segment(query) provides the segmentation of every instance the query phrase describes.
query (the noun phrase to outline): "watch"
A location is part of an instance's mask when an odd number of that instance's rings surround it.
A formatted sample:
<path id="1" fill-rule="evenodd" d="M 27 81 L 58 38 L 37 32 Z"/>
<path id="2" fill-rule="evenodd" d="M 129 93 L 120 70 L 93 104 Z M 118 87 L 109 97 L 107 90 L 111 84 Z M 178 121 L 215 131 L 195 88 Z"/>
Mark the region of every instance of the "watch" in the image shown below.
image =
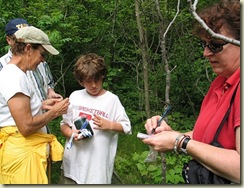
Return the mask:
<path id="1" fill-rule="evenodd" d="M 187 145 L 188 143 L 191 139 L 188 135 L 184 140 L 181 147 L 181 152 L 185 153 L 183 154 L 188 154 L 186 150 Z"/>

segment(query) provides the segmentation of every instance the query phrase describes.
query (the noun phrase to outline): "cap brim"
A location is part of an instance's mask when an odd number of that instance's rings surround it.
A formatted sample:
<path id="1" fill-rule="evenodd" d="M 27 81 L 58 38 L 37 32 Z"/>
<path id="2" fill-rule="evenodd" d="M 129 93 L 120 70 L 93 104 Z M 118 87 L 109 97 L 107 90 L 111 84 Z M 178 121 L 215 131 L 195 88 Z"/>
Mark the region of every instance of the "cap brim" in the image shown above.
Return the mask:
<path id="1" fill-rule="evenodd" d="M 42 45 L 50 54 L 54 55 L 58 55 L 59 53 L 59 51 L 55 49 L 52 45 Z"/>

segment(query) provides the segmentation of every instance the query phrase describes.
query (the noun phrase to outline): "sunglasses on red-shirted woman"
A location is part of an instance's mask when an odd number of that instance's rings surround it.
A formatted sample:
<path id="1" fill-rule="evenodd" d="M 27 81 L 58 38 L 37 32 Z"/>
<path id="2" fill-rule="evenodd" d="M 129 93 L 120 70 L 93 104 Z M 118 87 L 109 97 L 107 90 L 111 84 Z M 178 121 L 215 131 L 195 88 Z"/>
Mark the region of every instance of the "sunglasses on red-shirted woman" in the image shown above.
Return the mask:
<path id="1" fill-rule="evenodd" d="M 228 42 L 224 42 L 220 43 L 214 41 L 210 41 L 207 45 L 206 41 L 201 41 L 201 44 L 204 50 L 207 46 L 208 47 L 210 51 L 214 53 L 218 53 L 222 51 L 223 50 L 223 46 L 227 44 L 228 44 Z"/>

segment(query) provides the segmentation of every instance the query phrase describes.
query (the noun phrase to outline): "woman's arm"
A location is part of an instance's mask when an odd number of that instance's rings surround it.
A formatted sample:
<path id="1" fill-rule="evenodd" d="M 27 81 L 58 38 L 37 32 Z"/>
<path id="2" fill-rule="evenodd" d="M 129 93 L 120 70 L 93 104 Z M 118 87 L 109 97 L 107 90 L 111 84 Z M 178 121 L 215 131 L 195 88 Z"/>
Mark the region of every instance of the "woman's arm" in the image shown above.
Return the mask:
<path id="1" fill-rule="evenodd" d="M 207 144 L 199 142 L 192 140 L 189 141 L 187 145 L 187 151 L 193 158 L 212 171 L 216 174 L 225 178 L 228 179 L 233 182 L 240 183 L 240 128 L 239 126 L 236 130 L 236 150 L 226 149 L 217 147 Z"/>
<path id="2" fill-rule="evenodd" d="M 8 104 L 11 113 L 18 129 L 23 136 L 27 136 L 35 132 L 45 126 L 52 120 L 61 115 L 67 112 L 67 110 L 69 103 L 69 99 L 67 98 L 57 103 L 47 112 L 41 115 L 32 116 L 31 108 L 30 103 L 30 98 L 22 93 L 18 93 L 13 96 L 13 97 L 9 99 Z"/>
<path id="3" fill-rule="evenodd" d="M 221 148 L 197 141 L 191 139 L 188 143 L 186 149 L 188 154 L 192 156 L 196 160 L 216 174 L 225 178 L 233 182 L 240 183 L 240 126 L 236 130 L 236 150 L 230 149 Z M 145 144 L 150 145 L 154 149 L 162 152 L 166 152 L 174 150 L 176 139 L 181 133 L 174 131 L 163 131 L 147 138 L 142 140 Z"/>

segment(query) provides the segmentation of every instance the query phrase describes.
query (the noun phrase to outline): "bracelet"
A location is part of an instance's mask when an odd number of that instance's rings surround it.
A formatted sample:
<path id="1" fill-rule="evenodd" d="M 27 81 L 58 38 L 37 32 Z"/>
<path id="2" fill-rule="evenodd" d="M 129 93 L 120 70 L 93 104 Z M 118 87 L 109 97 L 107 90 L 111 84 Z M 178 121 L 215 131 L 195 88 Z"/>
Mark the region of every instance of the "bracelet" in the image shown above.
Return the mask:
<path id="1" fill-rule="evenodd" d="M 190 136 L 186 136 L 182 144 L 181 148 L 181 152 L 185 153 L 183 154 L 188 154 L 186 150 L 187 145 L 190 140 L 191 140 Z"/>
<path id="2" fill-rule="evenodd" d="M 178 142 L 177 151 L 180 151 L 180 147 L 182 144 L 181 145 L 182 141 L 187 137 L 184 133 L 184 135 L 180 141 Z"/>
<path id="3" fill-rule="evenodd" d="M 179 139 L 183 136 L 185 135 L 183 134 L 179 134 L 181 135 L 178 135 L 175 141 L 174 147 L 174 151 L 177 155 L 178 154 L 177 147 L 178 149 Z"/>

